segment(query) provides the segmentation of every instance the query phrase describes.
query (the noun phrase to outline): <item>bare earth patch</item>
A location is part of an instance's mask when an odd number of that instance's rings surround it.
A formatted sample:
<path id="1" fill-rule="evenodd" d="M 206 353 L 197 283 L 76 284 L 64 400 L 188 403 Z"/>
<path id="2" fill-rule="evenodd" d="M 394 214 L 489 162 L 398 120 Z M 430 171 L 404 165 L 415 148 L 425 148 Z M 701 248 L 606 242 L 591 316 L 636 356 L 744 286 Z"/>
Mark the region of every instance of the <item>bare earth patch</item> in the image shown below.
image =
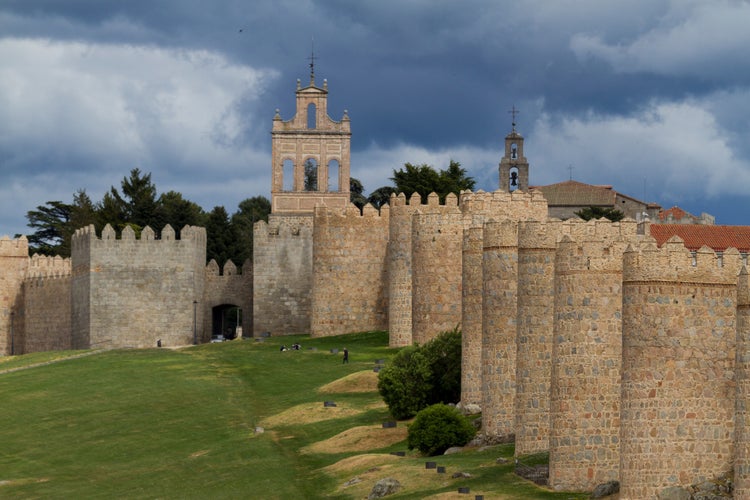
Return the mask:
<path id="1" fill-rule="evenodd" d="M 383 428 L 380 426 L 361 426 L 351 428 L 329 439 L 315 443 L 306 447 L 301 450 L 302 453 L 333 453 L 359 451 L 364 451 L 381 448 L 397 443 L 406 439 L 407 435 L 407 430 L 406 426 L 391 428 Z"/>
<path id="2" fill-rule="evenodd" d="M 317 392 L 324 393 L 352 393 L 373 392 L 377 391 L 378 374 L 371 370 L 353 373 L 334 381 L 319 388 Z"/>
<path id="3" fill-rule="evenodd" d="M 364 410 L 341 405 L 334 407 L 325 407 L 322 401 L 321 402 L 307 403 L 295 406 L 275 415 L 263 419 L 259 424 L 261 426 L 271 428 L 278 426 L 313 423 L 325 420 L 346 417 L 360 413 Z"/>

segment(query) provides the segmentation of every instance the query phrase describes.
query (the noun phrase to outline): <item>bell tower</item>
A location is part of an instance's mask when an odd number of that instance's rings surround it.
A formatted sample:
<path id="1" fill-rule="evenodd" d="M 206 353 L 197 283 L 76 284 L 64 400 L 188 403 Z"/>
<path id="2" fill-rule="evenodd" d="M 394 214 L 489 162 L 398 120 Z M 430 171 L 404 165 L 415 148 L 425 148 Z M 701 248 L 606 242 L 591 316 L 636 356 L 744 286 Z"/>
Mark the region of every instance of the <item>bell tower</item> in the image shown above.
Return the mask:
<path id="1" fill-rule="evenodd" d="M 515 116 L 519 113 L 514 106 L 510 112 L 513 117 L 511 133 L 505 137 L 505 148 L 504 155 L 499 165 L 499 185 L 501 190 L 510 192 L 516 190 L 527 191 L 529 186 L 529 165 L 523 152 L 523 146 L 524 138 L 516 130 L 516 125 Z"/>
<path id="2" fill-rule="evenodd" d="M 297 79 L 296 102 L 296 114 L 291 120 L 283 121 L 277 108 L 273 121 L 272 136 L 272 185 L 271 189 L 272 213 L 301 215 L 312 214 L 317 204 L 324 204 L 329 207 L 347 207 L 350 199 L 350 147 L 351 135 L 350 120 L 346 110 L 340 121 L 332 120 L 327 113 L 328 84 L 325 79 L 322 88 L 315 85 L 313 54 L 310 65 L 310 84 L 303 88 Z"/>

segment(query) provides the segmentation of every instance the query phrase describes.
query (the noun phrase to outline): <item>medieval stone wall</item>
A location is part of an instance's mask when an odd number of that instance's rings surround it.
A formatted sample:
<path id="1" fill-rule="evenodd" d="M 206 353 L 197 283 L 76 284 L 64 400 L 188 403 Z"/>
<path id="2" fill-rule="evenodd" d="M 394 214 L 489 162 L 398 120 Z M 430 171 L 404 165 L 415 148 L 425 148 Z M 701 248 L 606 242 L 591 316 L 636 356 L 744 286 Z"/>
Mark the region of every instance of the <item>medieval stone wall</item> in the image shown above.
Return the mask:
<path id="1" fill-rule="evenodd" d="M 737 300 L 737 312 L 736 365 L 735 370 L 737 387 L 736 392 L 734 458 L 734 481 L 736 498 L 750 498 L 750 415 L 748 414 L 750 397 L 750 275 L 744 266 L 738 279 Z"/>
<path id="2" fill-rule="evenodd" d="M 252 336 L 253 314 L 253 262 L 249 259 L 242 265 L 242 274 L 238 273 L 237 266 L 230 260 L 225 263 L 221 272 L 215 260 L 211 260 L 205 268 L 205 284 L 202 301 L 199 302 L 203 312 L 203 321 L 201 342 L 208 342 L 212 336 L 213 320 L 213 309 L 223 305 L 233 305 L 241 308 L 242 312 L 241 322 L 242 336 Z"/>
<path id="3" fill-rule="evenodd" d="M 552 222 L 525 221 L 519 223 L 518 238 L 517 333 L 515 433 L 515 453 L 520 456 L 549 450 L 550 425 L 549 406 L 552 359 L 554 313 L 554 282 L 555 252 L 561 224 Z"/>
<path id="4" fill-rule="evenodd" d="M 387 253 L 389 234 L 389 206 L 384 206 L 379 212 L 367 203 L 362 212 L 352 204 L 345 210 L 316 207 L 314 219 L 313 275 L 311 335 L 315 337 L 336 335 L 366 330 L 385 330 L 388 326 L 387 305 Z"/>
<path id="5" fill-rule="evenodd" d="M 660 250 L 652 243 L 625 252 L 623 276 L 623 331 L 621 489 L 621 499 L 653 498 L 666 487 L 687 485 L 713 479 L 731 470 L 734 447 L 735 382 L 734 378 L 737 298 L 737 276 L 741 263 L 739 253 L 733 249 L 726 251 L 721 259 L 705 246 L 693 256 L 678 238 L 672 238 Z"/>
<path id="6" fill-rule="evenodd" d="M 622 254 L 625 244 L 606 238 L 585 238 L 577 241 L 565 234 L 557 247 L 555 265 L 555 284 L 551 390 L 550 395 L 550 456 L 549 483 L 557 489 L 574 490 L 591 490 L 598 484 L 619 478 L 619 431 L 622 295 Z"/>
<path id="7" fill-rule="evenodd" d="M 21 292 L 22 282 L 28 266 L 28 243 L 25 237 L 11 239 L 4 235 L 0 240 L 0 354 L 7 355 L 11 353 L 11 348 L 16 332 L 23 333 L 24 315 Z"/>
<path id="8" fill-rule="evenodd" d="M 530 194 L 517 191 L 510 193 L 501 191 L 489 192 L 474 192 L 464 191 L 460 197 L 460 205 L 464 237 L 475 228 L 472 236 L 469 241 L 464 241 L 463 254 L 463 263 L 454 257 L 454 266 L 461 266 L 463 294 L 462 328 L 462 363 L 461 400 L 467 404 L 480 402 L 482 398 L 482 302 L 483 292 L 481 263 L 482 259 L 482 225 L 489 220 L 506 220 L 517 221 L 529 219 L 538 220 L 546 220 L 547 201 L 537 193 Z"/>
<path id="9" fill-rule="evenodd" d="M 143 229 L 140 240 L 136 239 L 133 230 L 127 226 L 122 232 L 121 240 L 116 239 L 115 231 L 107 224 L 99 239 L 92 227 L 76 231 L 73 240 L 72 256 L 73 278 L 72 292 L 73 308 L 72 323 L 74 348 L 155 347 L 159 338 L 165 346 L 192 344 L 194 335 L 201 339 L 203 334 L 196 329 L 203 324 L 203 309 L 196 306 L 203 296 L 206 250 L 206 229 L 187 226 L 181 230 L 181 239 L 176 241 L 174 230 L 168 225 L 162 231 L 160 240 L 155 240 L 153 230 L 147 227 Z M 88 345 L 78 344 L 87 339 Z"/>
<path id="10" fill-rule="evenodd" d="M 447 196 L 445 205 L 440 205 L 437 194 L 433 193 L 428 196 L 428 203 L 415 212 L 412 218 L 412 339 L 414 343 L 424 344 L 441 332 L 451 330 L 461 324 L 461 256 L 463 241 L 463 231 L 461 213 L 458 207 L 456 195 L 451 194 Z"/>
<path id="11" fill-rule="evenodd" d="M 259 336 L 266 331 L 274 335 L 306 334 L 310 332 L 311 324 L 312 270 L 313 239 L 312 234 L 313 216 L 292 216 L 271 214 L 268 223 L 261 221 L 257 222 L 254 228 L 253 251 L 254 260 L 253 277 L 254 298 L 253 305 L 253 336 Z"/>
<path id="12" fill-rule="evenodd" d="M 400 347 L 411 345 L 413 340 L 412 333 L 412 218 L 421 205 L 421 200 L 419 194 L 415 192 L 410 198 L 407 206 L 405 194 L 401 193 L 397 196 L 392 194 L 390 201 L 390 215 L 388 249 L 388 313 L 389 347 Z"/>
<path id="13" fill-rule="evenodd" d="M 71 328 L 71 260 L 58 257 L 46 257 L 35 255 L 30 259 L 26 277 L 23 284 L 23 293 L 25 322 L 21 342 L 17 344 L 22 350 L 16 349 L 16 354 L 72 349 Z"/>
<path id="14" fill-rule="evenodd" d="M 510 220 L 502 221 L 490 221 L 484 224 L 483 237 L 483 259 L 482 264 L 483 280 L 482 351 L 481 355 L 482 371 L 482 430 L 487 439 L 511 440 L 515 428 L 516 335 L 518 241 L 518 223 Z"/>

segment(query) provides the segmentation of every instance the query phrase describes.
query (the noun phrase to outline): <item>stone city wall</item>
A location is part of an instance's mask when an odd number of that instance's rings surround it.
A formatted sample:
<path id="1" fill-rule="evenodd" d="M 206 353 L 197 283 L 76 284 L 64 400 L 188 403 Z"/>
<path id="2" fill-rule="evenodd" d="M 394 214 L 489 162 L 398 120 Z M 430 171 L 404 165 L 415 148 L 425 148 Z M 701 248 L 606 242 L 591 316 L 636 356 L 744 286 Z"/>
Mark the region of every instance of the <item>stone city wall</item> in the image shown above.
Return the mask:
<path id="1" fill-rule="evenodd" d="M 483 252 L 482 269 L 483 279 L 482 326 L 482 428 L 485 438 L 489 441 L 511 441 L 515 428 L 516 331 L 518 259 L 518 223 L 510 220 L 485 222 L 483 232 Z"/>
<path id="2" fill-rule="evenodd" d="M 253 336 L 257 337 L 266 332 L 275 335 L 306 334 L 310 332 L 311 320 L 313 234 L 313 216 L 275 215 L 271 214 L 268 223 L 260 221 L 254 225 L 253 252 L 254 259 L 253 274 Z"/>
<path id="3" fill-rule="evenodd" d="M 549 450 L 549 401 L 552 359 L 554 308 L 554 281 L 555 253 L 561 222 L 524 221 L 519 223 L 518 240 L 517 329 L 515 452 L 519 456 L 542 452 Z"/>
<path id="4" fill-rule="evenodd" d="M 734 447 L 736 314 L 737 310 L 737 278 L 741 263 L 739 252 L 729 248 L 720 258 L 705 246 L 693 255 L 686 249 L 679 238 L 673 237 L 659 249 L 651 242 L 629 249 L 624 255 L 623 292 L 621 499 L 655 498 L 660 491 L 668 487 L 682 487 L 716 478 L 732 469 Z"/>
<path id="5" fill-rule="evenodd" d="M 337 335 L 366 330 L 384 330 L 388 328 L 387 269 L 387 253 L 389 234 L 389 207 L 384 205 L 379 212 L 368 203 L 361 212 L 354 204 L 343 210 L 319 207 L 315 210 L 313 230 L 313 275 L 311 335 L 315 337 Z"/>
<path id="6" fill-rule="evenodd" d="M 136 239 L 134 231 L 127 226 L 122 232 L 121 239 L 116 239 L 115 231 L 108 224 L 102 231 L 101 239 L 97 237 L 93 226 L 76 231 L 73 238 L 72 258 L 73 276 L 73 308 L 72 323 L 74 348 L 156 347 L 158 338 L 166 346 L 192 344 L 194 335 L 202 338 L 202 332 L 195 331 L 203 322 L 203 310 L 198 308 L 194 321 L 194 302 L 202 299 L 205 276 L 206 233 L 204 228 L 185 226 L 181 231 L 181 239 L 177 240 L 173 229 L 167 225 L 162 231 L 160 240 L 155 239 L 153 230 L 147 227 L 142 230 L 141 239 Z M 89 345 L 75 345 L 87 339 Z"/>
<path id="7" fill-rule="evenodd" d="M 413 215 L 421 207 L 421 200 L 418 193 L 414 193 L 407 202 L 405 194 L 392 195 L 390 201 L 390 215 L 388 249 L 388 319 L 389 341 L 390 347 L 403 347 L 412 344 L 412 223 Z"/>
<path id="8" fill-rule="evenodd" d="M 198 306 L 203 310 L 202 342 L 208 342 L 214 332 L 218 335 L 219 331 L 211 331 L 214 326 L 213 315 L 214 308 L 224 305 L 233 305 L 238 307 L 242 310 L 241 322 L 242 336 L 252 336 L 253 314 L 253 262 L 248 258 L 242 266 L 242 273 L 238 273 L 237 267 L 230 259 L 225 263 L 221 273 L 217 262 L 212 259 L 205 268 L 205 285 L 202 300 Z M 220 324 L 215 327 L 220 331 Z"/>
<path id="9" fill-rule="evenodd" d="M 619 479 L 619 451 L 622 290 L 622 255 L 626 242 L 597 237 L 589 233 L 580 240 L 575 240 L 566 234 L 558 244 L 555 259 L 555 284 L 551 390 L 550 395 L 550 438 L 549 485 L 558 490 L 592 490 L 597 484 Z M 598 223 L 584 225 L 598 229 Z"/>
<path id="10" fill-rule="evenodd" d="M 447 196 L 445 205 L 439 205 L 438 196 L 434 192 L 428 196 L 428 203 L 414 213 L 412 221 L 412 339 L 414 343 L 423 344 L 432 339 L 442 332 L 452 330 L 461 324 L 461 254 L 463 242 L 463 228 L 456 196 L 451 193 Z"/>
<path id="11" fill-rule="evenodd" d="M 16 341 L 15 355 L 56 350 L 67 350 L 72 348 L 71 329 L 71 259 L 35 255 L 30 259 L 23 290 L 25 324 L 21 342 Z"/>
<path id="12" fill-rule="evenodd" d="M 736 361 L 735 374 L 737 387 L 736 391 L 734 461 L 734 493 L 736 498 L 750 498 L 750 416 L 748 412 L 748 401 L 750 401 L 750 275 L 744 266 L 739 275 L 737 292 L 736 347 Z"/>
<path id="13" fill-rule="evenodd" d="M 26 273 L 29 261 L 28 254 L 28 242 L 26 238 L 13 239 L 3 236 L 0 240 L 0 354 L 7 355 L 11 353 L 11 344 L 16 332 L 23 332 L 24 315 L 21 292 L 23 279 Z"/>

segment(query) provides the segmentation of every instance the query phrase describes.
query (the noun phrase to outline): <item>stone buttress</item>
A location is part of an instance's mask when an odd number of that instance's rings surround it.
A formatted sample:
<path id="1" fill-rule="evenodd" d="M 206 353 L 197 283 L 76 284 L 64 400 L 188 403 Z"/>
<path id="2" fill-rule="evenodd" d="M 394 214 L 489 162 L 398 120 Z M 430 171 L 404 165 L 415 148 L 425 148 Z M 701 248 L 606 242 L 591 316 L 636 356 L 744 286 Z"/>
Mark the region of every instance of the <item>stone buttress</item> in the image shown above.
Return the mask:
<path id="1" fill-rule="evenodd" d="M 13 240 L 4 235 L 0 240 L 0 354 L 5 355 L 10 354 L 14 347 L 14 339 L 16 334 L 22 334 L 24 323 L 24 315 L 22 296 L 22 283 L 29 263 L 27 239 L 23 236 Z"/>

